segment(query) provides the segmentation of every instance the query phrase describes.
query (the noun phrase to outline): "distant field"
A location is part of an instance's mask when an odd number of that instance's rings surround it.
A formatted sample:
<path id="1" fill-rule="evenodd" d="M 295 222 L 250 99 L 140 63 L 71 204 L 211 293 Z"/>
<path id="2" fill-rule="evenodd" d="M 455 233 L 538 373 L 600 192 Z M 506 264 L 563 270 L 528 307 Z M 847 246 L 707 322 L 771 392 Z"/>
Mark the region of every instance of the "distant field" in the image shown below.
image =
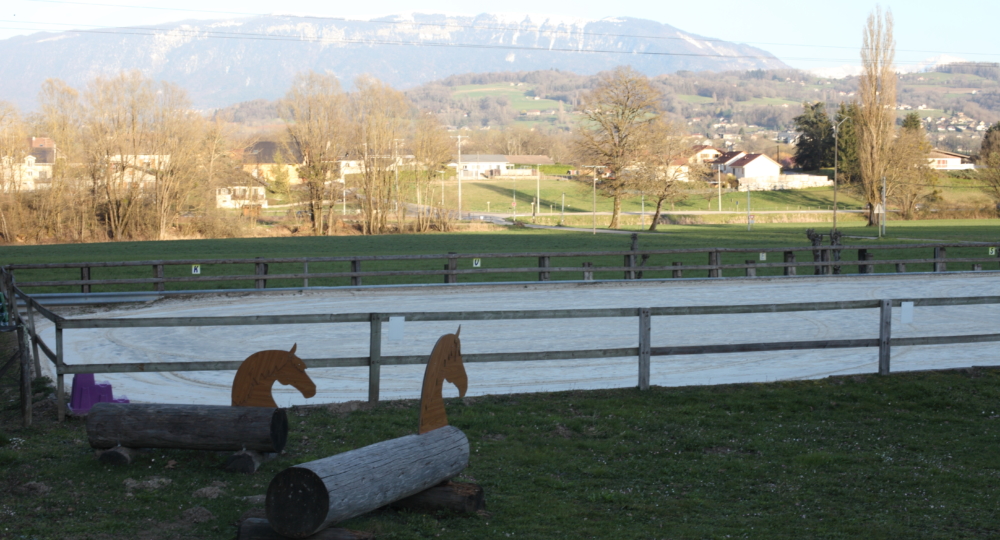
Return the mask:
<path id="1" fill-rule="evenodd" d="M 452 93 L 453 100 L 466 98 L 477 99 L 484 97 L 506 97 L 510 102 L 510 107 L 518 111 L 533 110 L 558 110 L 561 102 L 547 99 L 535 99 L 524 94 L 533 89 L 533 85 L 512 86 L 508 83 L 498 83 L 487 85 L 465 85 L 455 87 Z"/>
<path id="2" fill-rule="evenodd" d="M 686 95 L 678 94 L 673 96 L 680 101 L 691 103 L 695 103 L 699 104 L 704 103 L 709 103 L 713 102 L 713 98 L 697 95 Z"/>

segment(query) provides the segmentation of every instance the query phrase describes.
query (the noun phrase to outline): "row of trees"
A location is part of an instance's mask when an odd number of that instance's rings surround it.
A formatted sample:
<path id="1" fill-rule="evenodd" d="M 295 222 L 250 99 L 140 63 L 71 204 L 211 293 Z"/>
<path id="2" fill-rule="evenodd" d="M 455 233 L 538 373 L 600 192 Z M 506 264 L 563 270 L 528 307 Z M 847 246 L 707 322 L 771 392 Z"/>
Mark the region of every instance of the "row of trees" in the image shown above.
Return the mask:
<path id="1" fill-rule="evenodd" d="M 224 118 L 207 119 L 193 111 L 183 90 L 167 83 L 156 83 L 135 71 L 108 78 L 96 78 L 80 91 L 58 80 L 47 80 L 39 94 L 40 110 L 26 117 L 10 105 L 0 103 L 0 233 L 5 241 L 80 241 L 167 238 L 180 228 L 185 235 L 225 236 L 239 228 L 231 214 L 215 209 L 215 189 L 227 186 L 269 185 L 244 171 L 242 155 L 257 139 L 237 136 Z M 343 176 L 339 163 L 346 158 L 362 162 L 361 172 L 352 191 L 362 211 L 363 232 L 373 235 L 387 231 L 390 214 L 404 211 L 403 199 L 415 190 L 418 203 L 432 176 L 450 160 L 456 145 L 433 115 L 419 114 L 402 93 L 373 78 L 358 78 L 353 93 L 344 92 L 334 76 L 308 73 L 299 75 L 278 108 L 286 124 L 284 155 L 302 156 L 296 170 L 303 185 L 289 193 L 305 205 L 310 227 L 314 234 L 328 234 L 334 225 L 332 201 L 344 193 L 334 181 Z M 25 142 L 32 136 L 50 137 L 58 146 L 51 178 L 34 180 L 35 189 L 28 189 L 24 161 L 30 150 Z M 396 183 L 401 154 L 416 155 L 415 171 Z"/>

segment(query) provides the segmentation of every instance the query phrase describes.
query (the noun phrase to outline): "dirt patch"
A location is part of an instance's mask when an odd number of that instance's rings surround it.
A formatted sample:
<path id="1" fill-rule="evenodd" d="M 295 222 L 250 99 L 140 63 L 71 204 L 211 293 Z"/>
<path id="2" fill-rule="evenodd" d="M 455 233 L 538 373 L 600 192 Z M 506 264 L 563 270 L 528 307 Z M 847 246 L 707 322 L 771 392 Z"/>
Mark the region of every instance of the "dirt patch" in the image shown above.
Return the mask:
<path id="1" fill-rule="evenodd" d="M 153 476 L 143 481 L 139 481 L 129 478 L 128 478 L 123 482 L 127 493 L 131 494 L 135 490 L 147 490 L 152 491 L 171 484 L 172 480 L 165 478 Z"/>

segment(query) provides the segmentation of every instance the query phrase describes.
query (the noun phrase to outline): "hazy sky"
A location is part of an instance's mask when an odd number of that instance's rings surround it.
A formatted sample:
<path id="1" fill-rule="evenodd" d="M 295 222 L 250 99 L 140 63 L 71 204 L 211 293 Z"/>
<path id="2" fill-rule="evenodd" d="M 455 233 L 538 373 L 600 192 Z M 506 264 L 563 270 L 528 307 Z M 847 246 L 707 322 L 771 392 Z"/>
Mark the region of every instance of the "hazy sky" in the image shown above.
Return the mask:
<path id="1" fill-rule="evenodd" d="M 857 63 L 863 22 L 877 3 L 861 0 L 839 0 L 827 2 L 774 0 L 655 1 L 622 0 L 602 1 L 505 0 L 496 4 L 450 0 L 338 2 L 307 0 L 286 3 L 257 0 L 221 0 L 210 2 L 187 0 L 93 0 L 86 4 L 69 1 L 33 0 L 4 0 L 0 9 L 0 39 L 43 31 L 60 31 L 79 28 L 149 25 L 185 19 L 212 19 L 278 12 L 362 19 L 404 12 L 443 13 L 472 15 L 484 12 L 551 14 L 589 19 L 624 16 L 649 19 L 704 36 L 751 44 L 770 51 L 790 65 L 801 68 L 834 67 Z M 971 61 L 1000 62 L 1000 40 L 996 36 L 995 25 L 1000 18 L 1000 3 L 995 0 L 955 0 L 945 3 L 920 0 L 882 4 L 883 8 L 891 8 L 895 19 L 898 64 L 903 67 L 943 53 Z M 206 10 L 232 13 L 211 13 Z"/>

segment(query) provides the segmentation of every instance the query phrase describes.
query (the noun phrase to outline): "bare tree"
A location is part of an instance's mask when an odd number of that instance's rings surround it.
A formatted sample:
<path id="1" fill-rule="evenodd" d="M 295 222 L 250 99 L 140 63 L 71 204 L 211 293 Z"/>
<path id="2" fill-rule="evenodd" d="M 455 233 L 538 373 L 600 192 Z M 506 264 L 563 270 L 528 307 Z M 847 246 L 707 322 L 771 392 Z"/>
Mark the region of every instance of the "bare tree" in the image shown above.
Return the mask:
<path id="1" fill-rule="evenodd" d="M 23 231 L 26 224 L 22 197 L 25 190 L 25 184 L 28 180 L 24 166 L 24 160 L 28 153 L 25 139 L 26 135 L 25 126 L 18 110 L 13 105 L 0 101 L 0 233 L 7 242 L 24 237 Z"/>
<path id="2" fill-rule="evenodd" d="M 314 234 L 324 234 L 327 217 L 324 212 L 324 198 L 332 192 L 331 180 L 339 173 L 339 162 L 343 156 L 347 137 L 346 120 L 347 97 L 342 91 L 338 80 L 332 75 L 322 75 L 311 71 L 296 76 L 282 103 L 282 117 L 286 122 L 290 143 L 302 157 L 302 163 L 298 168 L 298 175 L 306 186 L 308 197 L 308 209 Z M 333 221 L 331 207 L 329 221 Z"/>
<path id="3" fill-rule="evenodd" d="M 581 166 L 601 166 L 608 172 L 598 186 L 606 195 L 613 198 L 613 212 L 609 228 L 618 228 L 622 199 L 628 191 L 628 175 L 623 174 L 626 168 L 635 164 L 639 154 L 646 145 L 651 129 L 651 122 L 659 113 L 660 94 L 650 83 L 648 78 L 629 67 L 620 67 L 609 73 L 602 74 L 597 85 L 584 99 L 583 116 L 576 133 L 576 153 Z"/>
<path id="4" fill-rule="evenodd" d="M 393 181 L 398 163 L 396 152 L 396 140 L 404 138 L 409 120 L 409 107 L 404 94 L 371 77 L 363 76 L 355 81 L 356 92 L 352 96 L 352 115 L 355 122 L 353 139 L 354 152 L 362 157 L 363 167 L 361 177 L 361 202 L 363 214 L 363 233 L 368 234 L 380 234 L 388 231 L 389 204 L 392 198 Z"/>
<path id="5" fill-rule="evenodd" d="M 49 188 L 39 195 L 39 234 L 58 237 L 75 238 L 79 241 L 86 241 L 94 227 L 95 203 L 94 194 L 85 181 L 85 168 L 80 166 L 83 161 L 81 130 L 81 106 L 78 91 L 59 79 L 48 79 L 43 84 L 38 96 L 40 109 L 36 128 L 41 135 L 51 138 L 57 145 Z"/>
<path id="6" fill-rule="evenodd" d="M 998 213 L 1000 213 L 1000 152 L 992 152 L 985 160 L 986 168 L 978 171 L 979 177 L 985 184 L 984 190 L 994 200 Z"/>
<path id="7" fill-rule="evenodd" d="M 418 209 L 416 227 L 419 232 L 426 232 L 430 226 L 430 207 L 429 187 L 437 172 L 443 170 L 452 157 L 453 145 L 451 140 L 446 131 L 434 115 L 426 114 L 420 114 L 415 123 L 413 137 L 410 144 L 414 157 L 415 165 L 422 169 L 422 174 L 415 171 L 416 185 L 415 184 Z M 424 209 L 422 204 L 427 204 L 428 208 Z"/>
<path id="8" fill-rule="evenodd" d="M 648 231 L 656 231 L 664 203 L 671 203 L 683 199 L 685 194 L 682 190 L 682 184 L 692 181 L 699 181 L 705 172 L 703 165 L 688 163 L 689 146 L 685 140 L 685 131 L 677 125 L 659 117 L 650 127 L 649 137 L 641 152 L 636 166 L 628 170 L 633 186 L 655 202 L 655 211 Z"/>
<path id="9" fill-rule="evenodd" d="M 896 74 L 893 67 L 895 47 L 893 35 L 893 19 L 891 11 L 883 13 L 880 7 L 869 15 L 864 31 L 861 57 L 863 70 L 859 80 L 859 103 L 855 124 L 858 140 L 858 159 L 860 171 L 860 188 L 863 199 L 874 209 L 881 202 L 881 183 L 887 173 L 895 123 L 896 89 Z M 874 211 L 869 214 L 869 226 L 876 225 L 878 218 Z"/>
<path id="10" fill-rule="evenodd" d="M 120 240 L 139 236 L 145 227 L 142 221 L 143 185 L 152 179 L 143 171 L 153 146 L 155 89 L 152 82 L 134 70 L 109 79 L 98 77 L 89 84 L 85 94 L 84 133 L 85 149 L 88 171 L 96 193 L 100 193 L 103 208 L 99 210 L 111 239 Z"/>
<path id="11" fill-rule="evenodd" d="M 886 171 L 887 183 L 887 196 L 899 209 L 904 219 L 913 219 L 917 204 L 929 196 L 936 182 L 936 175 L 930 167 L 928 156 L 931 146 L 921 125 L 917 123 L 915 127 L 901 127 L 893 142 Z"/>

